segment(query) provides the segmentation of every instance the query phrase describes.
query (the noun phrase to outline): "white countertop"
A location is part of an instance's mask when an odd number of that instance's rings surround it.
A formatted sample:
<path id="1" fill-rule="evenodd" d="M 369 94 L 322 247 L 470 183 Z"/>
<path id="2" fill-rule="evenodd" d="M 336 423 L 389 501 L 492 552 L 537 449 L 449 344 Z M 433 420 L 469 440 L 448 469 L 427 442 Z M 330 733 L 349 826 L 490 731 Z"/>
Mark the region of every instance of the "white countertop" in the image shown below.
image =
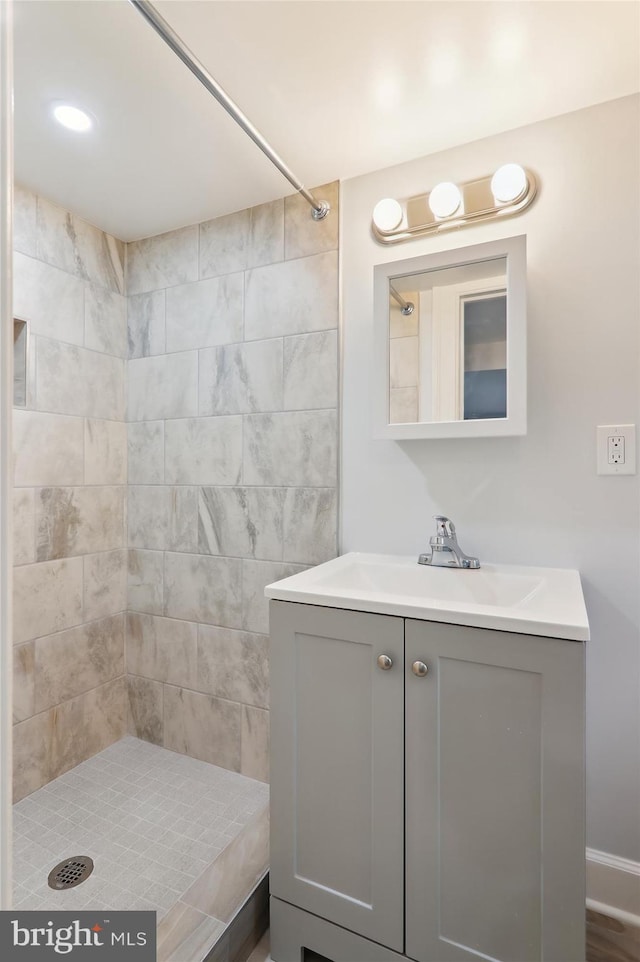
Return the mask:
<path id="1" fill-rule="evenodd" d="M 576 570 L 487 564 L 476 570 L 419 565 L 415 557 L 352 552 L 267 586 L 264 594 L 271 599 L 408 617 L 418 619 L 581 641 L 589 640 L 589 627 L 579 574 Z"/>

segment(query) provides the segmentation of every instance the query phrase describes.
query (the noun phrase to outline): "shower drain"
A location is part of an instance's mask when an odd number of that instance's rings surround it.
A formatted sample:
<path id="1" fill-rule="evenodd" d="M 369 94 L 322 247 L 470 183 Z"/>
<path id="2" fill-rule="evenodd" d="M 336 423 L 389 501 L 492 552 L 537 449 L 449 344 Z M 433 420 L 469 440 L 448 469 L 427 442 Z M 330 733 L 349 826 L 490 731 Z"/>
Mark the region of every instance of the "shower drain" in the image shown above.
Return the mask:
<path id="1" fill-rule="evenodd" d="M 48 885 L 53 889 L 60 890 L 64 890 L 72 888 L 84 882 L 93 872 L 94 864 L 91 858 L 87 856 L 76 856 L 64 860 L 56 865 L 49 874 L 48 879 Z"/>

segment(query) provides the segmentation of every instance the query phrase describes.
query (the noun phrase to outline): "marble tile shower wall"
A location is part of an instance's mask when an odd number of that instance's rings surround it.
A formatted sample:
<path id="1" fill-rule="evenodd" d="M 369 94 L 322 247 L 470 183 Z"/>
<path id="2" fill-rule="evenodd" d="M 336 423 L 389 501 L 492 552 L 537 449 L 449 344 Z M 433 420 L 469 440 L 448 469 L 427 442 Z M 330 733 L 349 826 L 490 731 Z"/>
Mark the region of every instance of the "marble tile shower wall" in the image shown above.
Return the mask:
<path id="1" fill-rule="evenodd" d="M 161 745 L 265 781 L 268 777 L 268 609 L 262 593 L 265 584 L 335 556 L 337 550 L 338 244 L 338 184 L 318 189 L 333 205 L 327 221 L 314 223 L 306 203 L 296 196 L 127 245 L 128 340 L 128 532 L 129 542 L 127 641 L 131 733 Z"/>
<path id="2" fill-rule="evenodd" d="M 14 797 L 23 797 L 119 738 L 126 732 L 126 695 L 124 653 L 126 594 L 126 441 L 125 406 L 126 300 L 124 296 L 124 245 L 76 217 L 25 190 L 15 188 L 14 314 L 30 324 L 26 408 L 14 408 L 15 501 L 14 702 Z"/>

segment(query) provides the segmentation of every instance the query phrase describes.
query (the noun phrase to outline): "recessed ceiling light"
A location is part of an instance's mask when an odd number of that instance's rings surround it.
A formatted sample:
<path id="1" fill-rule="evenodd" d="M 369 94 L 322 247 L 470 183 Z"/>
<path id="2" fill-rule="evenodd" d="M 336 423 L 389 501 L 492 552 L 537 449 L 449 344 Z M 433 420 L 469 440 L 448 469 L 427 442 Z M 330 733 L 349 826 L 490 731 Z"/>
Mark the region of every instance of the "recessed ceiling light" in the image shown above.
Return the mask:
<path id="1" fill-rule="evenodd" d="M 91 129 L 93 122 L 92 118 L 84 111 L 71 105 L 65 104 L 59 104 L 54 109 L 53 113 L 57 121 L 62 125 L 67 128 L 77 132 L 85 132 Z"/>

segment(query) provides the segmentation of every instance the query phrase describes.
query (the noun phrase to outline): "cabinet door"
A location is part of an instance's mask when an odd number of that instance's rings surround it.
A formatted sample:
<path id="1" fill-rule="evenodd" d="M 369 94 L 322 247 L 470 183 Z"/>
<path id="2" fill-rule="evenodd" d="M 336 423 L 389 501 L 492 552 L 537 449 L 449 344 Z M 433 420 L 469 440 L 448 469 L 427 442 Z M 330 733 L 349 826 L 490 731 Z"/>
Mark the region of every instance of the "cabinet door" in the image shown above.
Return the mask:
<path id="1" fill-rule="evenodd" d="M 404 619 L 283 602 L 270 602 L 271 657 L 271 843 L 270 882 L 273 895 L 399 952 L 403 947 L 403 827 Z M 380 654 L 388 654 L 394 665 L 387 671 L 376 665 Z"/>
<path id="2" fill-rule="evenodd" d="M 583 962 L 585 930 L 584 745 L 584 645 L 580 643 L 407 620 L 406 627 L 406 798 L 407 816 L 406 881 L 406 953 L 420 962 L 457 962 L 489 958 L 505 962 Z M 420 678 L 411 671 L 415 660 L 426 664 L 429 672 Z"/>

